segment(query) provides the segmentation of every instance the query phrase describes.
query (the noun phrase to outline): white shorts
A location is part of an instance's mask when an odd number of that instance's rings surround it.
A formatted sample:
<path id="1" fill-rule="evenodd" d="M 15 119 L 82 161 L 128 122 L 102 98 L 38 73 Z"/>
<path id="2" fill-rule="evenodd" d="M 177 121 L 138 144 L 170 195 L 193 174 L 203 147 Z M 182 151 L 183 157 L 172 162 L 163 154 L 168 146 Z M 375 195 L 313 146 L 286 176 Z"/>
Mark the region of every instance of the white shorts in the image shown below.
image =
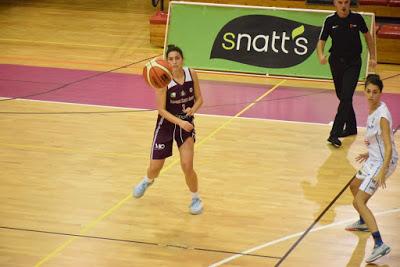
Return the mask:
<path id="1" fill-rule="evenodd" d="M 356 175 L 356 179 L 357 178 L 363 181 L 362 182 L 359 188 L 360 190 L 365 192 L 371 195 L 373 195 L 377 189 L 377 183 L 374 179 L 377 174 L 378 174 L 380 169 L 381 169 L 383 162 L 373 161 L 371 161 L 367 160 L 362 166 L 360 170 L 359 170 Z M 388 177 L 394 172 L 397 165 L 397 160 L 392 159 L 389 166 L 388 173 L 387 171 L 386 177 Z"/>

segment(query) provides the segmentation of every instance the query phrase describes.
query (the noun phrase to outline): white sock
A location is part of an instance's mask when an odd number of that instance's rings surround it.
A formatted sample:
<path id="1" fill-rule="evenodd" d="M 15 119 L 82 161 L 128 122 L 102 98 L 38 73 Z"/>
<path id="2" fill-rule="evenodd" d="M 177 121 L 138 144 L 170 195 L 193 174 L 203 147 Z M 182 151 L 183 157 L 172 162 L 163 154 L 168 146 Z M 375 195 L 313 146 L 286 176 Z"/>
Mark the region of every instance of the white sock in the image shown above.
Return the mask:
<path id="1" fill-rule="evenodd" d="M 150 179 L 146 176 L 148 175 L 144 176 L 144 180 L 148 183 L 152 183 L 154 179 Z"/>
<path id="2" fill-rule="evenodd" d="M 192 196 L 192 199 L 196 198 L 200 198 L 199 195 L 199 193 L 197 192 L 191 192 Z"/>

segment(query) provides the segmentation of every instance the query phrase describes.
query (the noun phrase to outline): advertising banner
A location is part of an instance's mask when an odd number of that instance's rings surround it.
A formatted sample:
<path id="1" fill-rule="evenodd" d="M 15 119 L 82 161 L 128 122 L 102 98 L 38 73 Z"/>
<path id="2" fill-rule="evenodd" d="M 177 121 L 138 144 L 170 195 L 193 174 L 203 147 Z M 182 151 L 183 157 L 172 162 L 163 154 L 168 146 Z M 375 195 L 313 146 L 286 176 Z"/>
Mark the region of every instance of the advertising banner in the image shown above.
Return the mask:
<path id="1" fill-rule="evenodd" d="M 184 2 L 170 2 L 169 15 L 166 44 L 175 44 L 183 49 L 185 56 L 185 64 L 193 68 L 214 71 L 243 73 L 323 79 L 332 79 L 328 64 L 322 66 L 318 61 L 316 53 L 316 47 L 321 29 L 326 17 L 334 11 L 241 6 Z M 363 64 L 360 75 L 360 80 L 364 80 L 367 70 L 368 49 L 362 36 L 363 50 L 362 54 Z M 369 28 L 371 28 L 374 17 L 370 14 L 362 14 Z M 329 37 L 324 50 L 328 55 L 331 44 Z"/>

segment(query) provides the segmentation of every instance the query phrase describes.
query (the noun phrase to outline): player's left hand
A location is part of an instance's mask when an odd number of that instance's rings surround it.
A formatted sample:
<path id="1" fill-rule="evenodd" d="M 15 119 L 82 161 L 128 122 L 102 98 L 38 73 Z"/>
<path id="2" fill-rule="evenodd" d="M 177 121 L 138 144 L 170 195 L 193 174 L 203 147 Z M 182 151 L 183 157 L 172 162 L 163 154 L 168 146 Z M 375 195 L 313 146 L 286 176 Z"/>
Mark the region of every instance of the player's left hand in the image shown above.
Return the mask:
<path id="1" fill-rule="evenodd" d="M 183 110 L 186 115 L 191 116 L 193 116 L 195 112 L 194 111 L 192 108 L 188 107 L 184 110 Z"/>
<path id="2" fill-rule="evenodd" d="M 380 171 L 376 177 L 373 179 L 376 181 L 378 188 L 381 187 L 384 189 L 385 187 L 386 189 L 386 182 L 385 184 L 386 178 L 386 174 L 385 176 L 384 172 Z"/>
<path id="3" fill-rule="evenodd" d="M 181 123 L 180 121 L 179 126 L 183 129 L 188 132 L 191 132 L 194 128 L 194 127 L 191 123 L 187 121 L 181 120 Z"/>

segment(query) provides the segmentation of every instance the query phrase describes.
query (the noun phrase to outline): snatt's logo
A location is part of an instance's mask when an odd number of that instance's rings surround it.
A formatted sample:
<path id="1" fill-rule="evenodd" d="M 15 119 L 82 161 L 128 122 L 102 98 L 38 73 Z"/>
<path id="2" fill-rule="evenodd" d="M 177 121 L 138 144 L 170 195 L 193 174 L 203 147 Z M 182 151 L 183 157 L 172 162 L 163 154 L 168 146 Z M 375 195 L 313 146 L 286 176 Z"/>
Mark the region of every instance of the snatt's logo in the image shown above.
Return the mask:
<path id="1" fill-rule="evenodd" d="M 287 68 L 299 64 L 308 58 L 313 52 L 316 46 L 318 40 L 321 27 L 304 24 L 286 19 L 271 16 L 261 15 L 249 15 L 236 18 L 225 25 L 219 32 L 214 42 L 210 58 L 220 58 L 247 64 L 255 66 L 271 68 Z"/>

